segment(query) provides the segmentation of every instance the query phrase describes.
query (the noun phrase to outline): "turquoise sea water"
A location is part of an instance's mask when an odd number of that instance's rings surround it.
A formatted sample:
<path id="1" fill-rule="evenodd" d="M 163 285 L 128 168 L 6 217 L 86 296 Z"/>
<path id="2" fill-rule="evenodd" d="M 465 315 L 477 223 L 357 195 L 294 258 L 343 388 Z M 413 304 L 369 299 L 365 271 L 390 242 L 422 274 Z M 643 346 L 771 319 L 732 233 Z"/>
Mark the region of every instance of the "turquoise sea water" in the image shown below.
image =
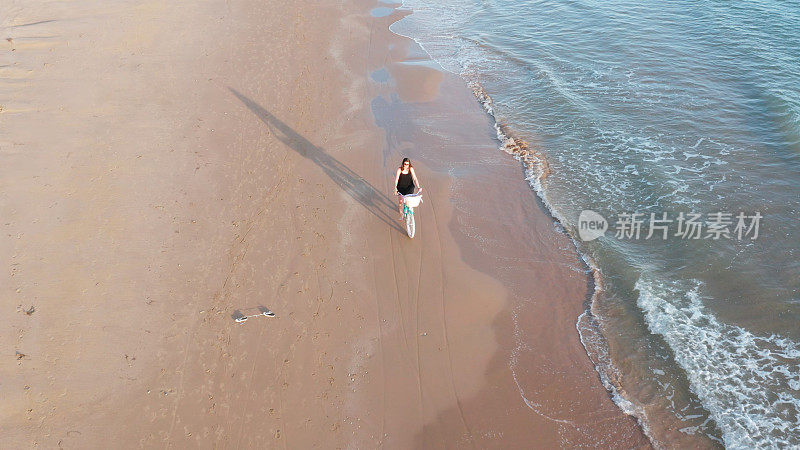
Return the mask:
<path id="1" fill-rule="evenodd" d="M 458 74 L 486 97 L 486 105 L 505 133 L 526 140 L 548 163 L 545 171 L 539 158 L 526 157 L 531 185 L 568 232 L 597 275 L 598 291 L 577 326 L 602 378 L 620 407 L 636 417 L 655 443 L 670 446 L 700 445 L 739 448 L 800 446 L 800 209 L 800 1 L 692 2 L 613 1 L 406 0 L 403 7 L 414 11 L 390 29 L 415 39 L 447 70 Z M 578 215 L 589 208 L 608 219 L 610 229 L 601 238 L 585 243 L 578 235 Z M 641 213 L 644 221 L 639 239 L 615 236 L 625 213 Z M 700 214 L 701 238 L 692 240 L 677 235 L 679 215 Z M 651 212 L 669 220 L 666 240 L 660 231 L 646 240 Z M 729 237 L 712 238 L 716 213 L 730 214 Z M 739 240 L 736 215 L 742 212 L 748 227 L 759 213 L 757 239 L 753 228 Z"/>

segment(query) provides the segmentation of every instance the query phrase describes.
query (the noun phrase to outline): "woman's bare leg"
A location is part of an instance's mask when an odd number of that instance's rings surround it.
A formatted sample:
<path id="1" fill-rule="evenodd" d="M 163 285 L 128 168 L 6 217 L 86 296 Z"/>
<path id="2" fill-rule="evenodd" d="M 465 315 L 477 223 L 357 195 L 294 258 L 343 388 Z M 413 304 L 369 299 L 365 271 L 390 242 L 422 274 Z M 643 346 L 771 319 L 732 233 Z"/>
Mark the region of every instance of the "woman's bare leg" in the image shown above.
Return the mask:
<path id="1" fill-rule="evenodd" d="M 403 198 L 402 194 L 398 194 L 398 211 L 400 215 L 400 220 L 404 219 L 403 218 Z"/>

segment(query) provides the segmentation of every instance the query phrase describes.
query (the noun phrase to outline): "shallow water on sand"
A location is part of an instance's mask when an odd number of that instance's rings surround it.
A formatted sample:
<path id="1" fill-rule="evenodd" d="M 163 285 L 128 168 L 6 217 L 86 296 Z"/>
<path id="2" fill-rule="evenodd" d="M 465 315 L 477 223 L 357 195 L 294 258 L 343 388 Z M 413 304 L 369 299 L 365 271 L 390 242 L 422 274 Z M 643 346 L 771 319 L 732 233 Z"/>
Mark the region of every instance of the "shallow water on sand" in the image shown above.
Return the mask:
<path id="1" fill-rule="evenodd" d="M 416 39 L 445 69 L 461 75 L 475 88 L 498 123 L 501 140 L 513 134 L 531 144 L 527 155 L 531 185 L 569 233 L 596 274 L 597 295 L 578 325 L 588 351 L 620 407 L 637 417 L 653 441 L 671 446 L 694 445 L 735 447 L 800 446 L 800 264 L 797 260 L 800 236 L 796 220 L 800 206 L 800 62 L 799 3 L 766 1 L 732 5 L 713 2 L 657 2 L 407 0 L 404 5 L 414 13 L 392 26 L 393 31 Z M 578 216 L 589 208 L 606 218 L 609 229 L 601 238 L 585 242 L 580 238 Z M 679 234 L 679 214 L 699 214 L 700 238 Z M 641 213 L 641 235 L 617 235 L 628 213 Z M 666 240 L 659 228 L 647 239 L 652 224 L 666 227 Z M 714 233 L 715 223 L 730 235 Z"/>

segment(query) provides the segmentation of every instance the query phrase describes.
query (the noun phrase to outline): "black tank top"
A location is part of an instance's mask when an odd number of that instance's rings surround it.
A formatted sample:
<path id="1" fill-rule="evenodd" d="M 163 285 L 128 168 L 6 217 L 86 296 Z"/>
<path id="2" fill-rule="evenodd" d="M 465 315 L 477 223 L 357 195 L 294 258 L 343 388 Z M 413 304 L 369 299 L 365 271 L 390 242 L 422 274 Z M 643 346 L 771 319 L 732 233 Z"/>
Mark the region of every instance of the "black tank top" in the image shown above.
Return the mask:
<path id="1" fill-rule="evenodd" d="M 410 169 L 408 173 L 400 173 L 397 185 L 397 189 L 401 194 L 406 195 L 413 193 L 414 186 L 413 179 Z"/>

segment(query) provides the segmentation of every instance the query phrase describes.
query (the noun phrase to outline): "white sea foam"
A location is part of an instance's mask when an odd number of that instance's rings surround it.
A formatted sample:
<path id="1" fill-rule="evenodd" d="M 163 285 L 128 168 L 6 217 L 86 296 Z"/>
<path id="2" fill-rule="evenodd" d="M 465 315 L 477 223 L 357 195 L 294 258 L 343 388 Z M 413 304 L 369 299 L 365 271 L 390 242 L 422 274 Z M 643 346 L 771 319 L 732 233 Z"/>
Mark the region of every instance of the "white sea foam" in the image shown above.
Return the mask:
<path id="1" fill-rule="evenodd" d="M 588 309 L 582 313 L 578 318 L 576 325 L 580 340 L 595 368 L 603 385 L 610 394 L 616 405 L 625 413 L 635 418 L 645 434 L 657 449 L 663 447 L 652 434 L 649 424 L 646 410 L 623 396 L 619 389 L 621 374 L 608 353 L 608 345 L 603 336 L 596 318 Z"/>
<path id="2" fill-rule="evenodd" d="M 702 301 L 702 283 L 694 281 L 694 286 L 687 286 L 682 283 L 669 284 L 642 277 L 635 286 L 639 290 L 638 305 L 643 310 L 651 332 L 661 335 L 674 352 L 676 362 L 685 370 L 692 389 L 720 428 L 726 448 L 784 448 L 800 446 L 800 345 L 778 335 L 758 336 L 740 327 L 724 323 L 707 310 Z"/>
<path id="3" fill-rule="evenodd" d="M 608 345 L 602 335 L 599 324 L 591 311 L 586 311 L 577 318 L 576 326 L 581 342 L 600 377 L 602 383 L 611 395 L 614 402 L 623 412 L 635 418 L 645 434 L 656 448 L 661 448 L 662 444 L 654 436 L 649 425 L 646 410 L 621 394 L 619 388 L 621 375 L 608 353 Z M 543 184 L 550 170 L 544 155 L 536 151 L 532 151 L 525 142 L 507 135 L 503 126 L 498 123 L 494 113 L 494 106 L 491 98 L 476 81 L 468 82 L 476 96 L 486 111 L 494 120 L 494 125 L 501 150 L 513 156 L 524 164 L 526 175 L 526 179 L 556 220 L 556 228 L 570 236 L 576 251 L 579 247 L 575 239 L 564 227 L 562 215 L 549 201 Z M 592 296 L 591 305 L 595 304 L 596 298 L 602 290 L 602 276 L 595 263 L 585 254 L 578 251 L 585 264 L 589 267 L 595 282 L 595 291 Z M 517 345 L 512 353 L 511 371 L 523 399 L 528 406 L 538 412 L 536 405 L 531 403 L 520 386 L 515 369 L 515 354 L 526 345 L 519 336 L 515 336 Z"/>

